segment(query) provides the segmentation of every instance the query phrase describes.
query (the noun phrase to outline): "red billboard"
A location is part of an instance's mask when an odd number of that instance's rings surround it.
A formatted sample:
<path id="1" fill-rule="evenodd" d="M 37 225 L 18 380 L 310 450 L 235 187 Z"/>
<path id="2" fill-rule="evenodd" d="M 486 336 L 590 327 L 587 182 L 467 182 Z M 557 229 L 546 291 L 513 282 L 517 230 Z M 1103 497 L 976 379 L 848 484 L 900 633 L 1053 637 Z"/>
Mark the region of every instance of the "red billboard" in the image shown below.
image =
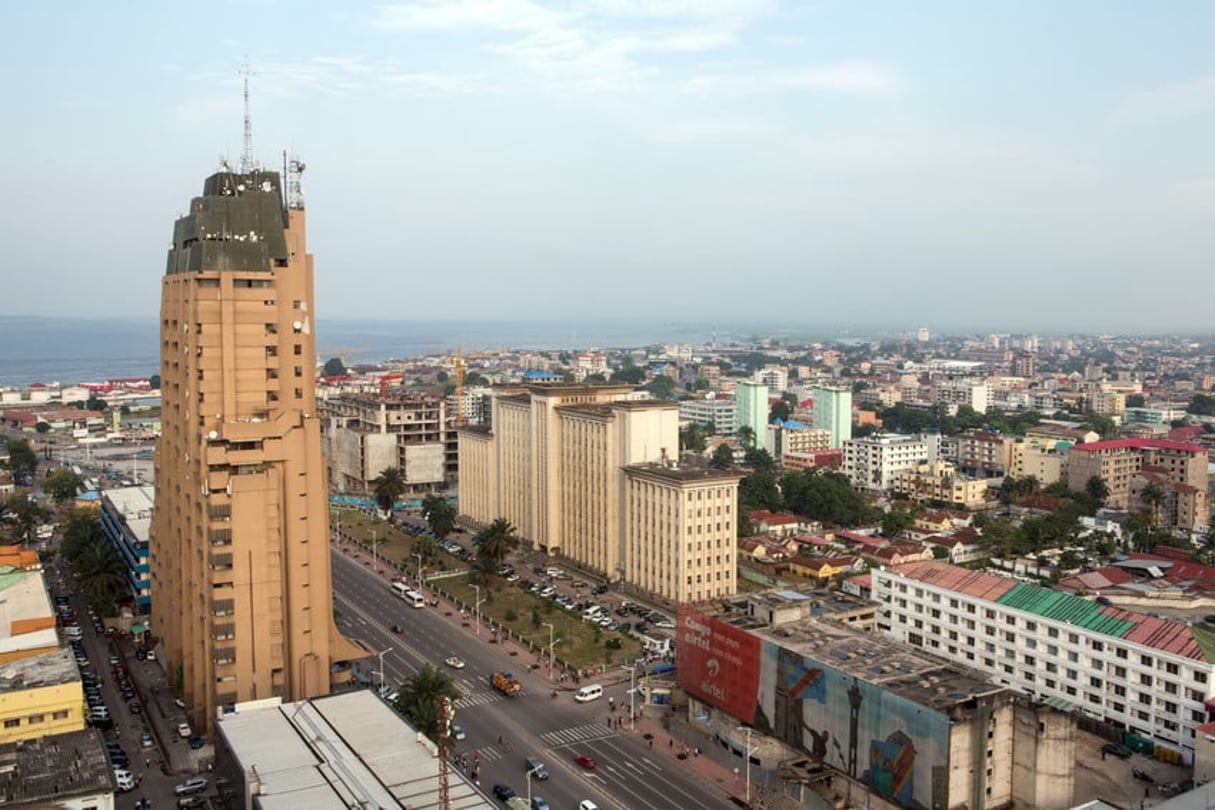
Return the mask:
<path id="1" fill-rule="evenodd" d="M 680 606 L 677 615 L 676 660 L 678 685 L 693 697 L 721 709 L 739 720 L 751 723 L 756 712 L 760 671 L 761 640 L 756 636 L 689 608 Z"/>

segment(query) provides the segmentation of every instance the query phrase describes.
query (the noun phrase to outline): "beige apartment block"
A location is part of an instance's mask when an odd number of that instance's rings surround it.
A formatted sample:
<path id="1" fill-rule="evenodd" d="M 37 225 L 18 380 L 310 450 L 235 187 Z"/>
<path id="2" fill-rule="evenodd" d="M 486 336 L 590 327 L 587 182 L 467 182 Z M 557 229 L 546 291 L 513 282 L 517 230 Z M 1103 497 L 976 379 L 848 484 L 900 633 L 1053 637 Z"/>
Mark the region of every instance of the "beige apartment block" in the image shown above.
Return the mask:
<path id="1" fill-rule="evenodd" d="M 163 641 L 164 668 L 180 678 L 194 728 L 207 730 L 218 713 L 245 701 L 279 697 L 293 701 L 328 694 L 333 683 L 350 679 L 349 661 L 370 654 L 341 636 L 333 621 L 326 481 L 315 395 L 313 259 L 306 249 L 302 198 L 289 202 L 277 173 L 256 170 L 242 174 L 224 170 L 206 179 L 202 196 L 192 199 L 187 214 L 177 220 L 162 283 L 161 328 L 162 433 L 155 454 L 156 495 L 150 540 L 153 633 Z"/>
<path id="2" fill-rule="evenodd" d="M 627 467 L 624 471 L 624 580 L 635 586 L 676 603 L 697 602 L 734 595 L 737 587 L 736 544 L 738 475 L 724 471 L 659 464 Z"/>
<path id="3" fill-rule="evenodd" d="M 958 450 L 957 457 L 957 466 L 966 474 L 981 478 L 1001 477 L 1005 475 L 1010 464 L 1012 440 L 996 431 L 982 430 L 970 430 L 957 435 Z"/>
<path id="4" fill-rule="evenodd" d="M 625 557 L 625 529 L 631 518 L 625 498 L 626 468 L 647 465 L 672 465 L 678 456 L 678 406 L 675 402 L 631 399 L 635 388 L 629 385 L 573 385 L 561 384 L 502 389 L 494 395 L 492 428 L 466 427 L 459 430 L 460 516 L 484 525 L 500 517 L 508 520 L 531 547 L 558 554 L 609 579 L 630 579 Z M 674 591 L 661 594 L 674 599 Z"/>
<path id="5" fill-rule="evenodd" d="M 912 469 L 899 471 L 894 474 L 893 489 L 895 494 L 903 495 L 916 502 L 934 501 L 965 508 L 975 508 L 985 504 L 988 488 L 985 480 L 967 478 L 959 474 L 953 465 L 940 461 L 922 464 Z"/>
<path id="6" fill-rule="evenodd" d="M 1091 477 L 1098 476 L 1104 481 L 1109 492 L 1107 505 L 1116 509 L 1131 508 L 1131 480 L 1142 467 L 1153 467 L 1171 483 L 1206 491 L 1208 484 L 1207 453 L 1203 447 L 1188 443 L 1159 439 L 1118 439 L 1076 445 L 1069 449 L 1068 468 L 1068 488 L 1074 491 L 1083 491 Z"/>

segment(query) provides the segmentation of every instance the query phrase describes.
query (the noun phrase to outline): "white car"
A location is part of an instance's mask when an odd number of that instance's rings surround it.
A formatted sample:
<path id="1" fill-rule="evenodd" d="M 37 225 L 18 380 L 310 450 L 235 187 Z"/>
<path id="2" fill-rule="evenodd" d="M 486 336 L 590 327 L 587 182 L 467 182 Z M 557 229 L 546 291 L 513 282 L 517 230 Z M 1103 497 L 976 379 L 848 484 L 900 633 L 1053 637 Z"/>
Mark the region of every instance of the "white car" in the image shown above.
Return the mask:
<path id="1" fill-rule="evenodd" d="M 137 787 L 137 782 L 133 774 L 129 770 L 115 768 L 113 771 L 117 790 L 120 792 L 127 792 L 133 790 Z"/>
<path id="2" fill-rule="evenodd" d="M 177 725 L 176 728 L 177 732 L 181 738 L 185 739 L 190 737 L 192 733 L 191 727 L 188 723 L 182 722 Z"/>
<path id="3" fill-rule="evenodd" d="M 453 724 L 451 727 L 452 737 L 458 741 L 466 740 L 466 733 L 461 725 L 457 724 Z"/>

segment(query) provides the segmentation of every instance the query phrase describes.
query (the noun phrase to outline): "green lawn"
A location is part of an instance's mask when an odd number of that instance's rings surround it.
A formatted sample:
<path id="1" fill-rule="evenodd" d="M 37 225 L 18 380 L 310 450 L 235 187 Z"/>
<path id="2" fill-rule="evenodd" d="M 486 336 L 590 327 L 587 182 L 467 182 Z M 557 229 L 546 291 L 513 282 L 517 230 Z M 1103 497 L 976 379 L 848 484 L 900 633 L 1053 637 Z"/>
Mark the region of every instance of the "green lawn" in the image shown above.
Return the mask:
<path id="1" fill-rule="evenodd" d="M 547 654 L 551 635 L 545 622 L 553 625 L 554 654 L 558 662 L 565 662 L 574 670 L 625 665 L 640 657 L 640 642 L 631 635 L 608 631 L 581 620 L 580 616 L 565 610 L 551 601 L 521 590 L 512 584 L 496 578 L 494 582 L 481 588 L 482 635 L 490 637 L 489 622 L 493 622 Z M 396 526 L 352 509 L 331 509 L 331 524 L 344 535 L 365 545 L 375 541 L 377 552 L 382 559 L 396 566 L 413 578 L 417 562 L 412 556 L 413 535 Z M 470 618 L 473 614 L 478 594 L 463 575 L 434 580 L 430 586 L 469 606 Z M 443 552 L 439 570 L 467 572 L 468 565 L 452 555 Z M 617 650 L 606 647 L 609 638 L 619 638 L 621 645 Z M 426 573 L 431 574 L 435 567 L 429 566 Z"/>

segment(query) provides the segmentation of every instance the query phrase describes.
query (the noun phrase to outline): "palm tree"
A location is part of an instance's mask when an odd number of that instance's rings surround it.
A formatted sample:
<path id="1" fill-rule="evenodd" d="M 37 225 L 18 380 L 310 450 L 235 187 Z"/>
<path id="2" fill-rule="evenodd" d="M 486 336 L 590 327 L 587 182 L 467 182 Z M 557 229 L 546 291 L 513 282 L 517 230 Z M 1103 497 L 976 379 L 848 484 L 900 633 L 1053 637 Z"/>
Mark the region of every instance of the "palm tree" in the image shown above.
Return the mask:
<path id="1" fill-rule="evenodd" d="M 476 534 L 473 539 L 479 555 L 493 559 L 500 566 L 507 555 L 519 545 L 520 540 L 510 522 L 504 518 L 499 517 Z"/>
<path id="2" fill-rule="evenodd" d="M 456 509 L 447 499 L 441 496 L 432 494 L 425 497 L 421 506 L 422 515 L 427 521 L 432 534 L 439 539 L 445 538 L 455 528 Z"/>
<path id="3" fill-rule="evenodd" d="M 129 595 L 126 567 L 108 540 L 103 538 L 85 546 L 73 564 L 73 571 L 76 577 L 78 591 L 88 604 L 103 615 L 114 615 L 113 605 L 123 597 Z"/>
<path id="4" fill-rule="evenodd" d="M 371 483 L 373 487 L 373 495 L 377 504 L 391 520 L 394 505 L 407 488 L 404 471 L 398 467 L 385 468 Z"/>
<path id="5" fill-rule="evenodd" d="M 743 425 L 738 427 L 736 434 L 738 440 L 743 447 L 747 449 L 754 447 L 756 438 L 754 429 L 748 425 Z"/>
<path id="6" fill-rule="evenodd" d="M 1141 491 L 1139 496 L 1140 500 L 1149 510 L 1151 523 L 1153 528 L 1159 528 L 1161 520 L 1161 509 L 1166 499 L 1165 491 L 1161 486 L 1155 483 L 1150 483 Z"/>
<path id="7" fill-rule="evenodd" d="M 416 728 L 432 739 L 437 739 L 438 721 L 437 700 L 442 697 L 455 701 L 461 696 L 450 675 L 437 669 L 429 664 L 424 664 L 414 676 L 401 685 L 395 706 L 410 722 Z"/>

